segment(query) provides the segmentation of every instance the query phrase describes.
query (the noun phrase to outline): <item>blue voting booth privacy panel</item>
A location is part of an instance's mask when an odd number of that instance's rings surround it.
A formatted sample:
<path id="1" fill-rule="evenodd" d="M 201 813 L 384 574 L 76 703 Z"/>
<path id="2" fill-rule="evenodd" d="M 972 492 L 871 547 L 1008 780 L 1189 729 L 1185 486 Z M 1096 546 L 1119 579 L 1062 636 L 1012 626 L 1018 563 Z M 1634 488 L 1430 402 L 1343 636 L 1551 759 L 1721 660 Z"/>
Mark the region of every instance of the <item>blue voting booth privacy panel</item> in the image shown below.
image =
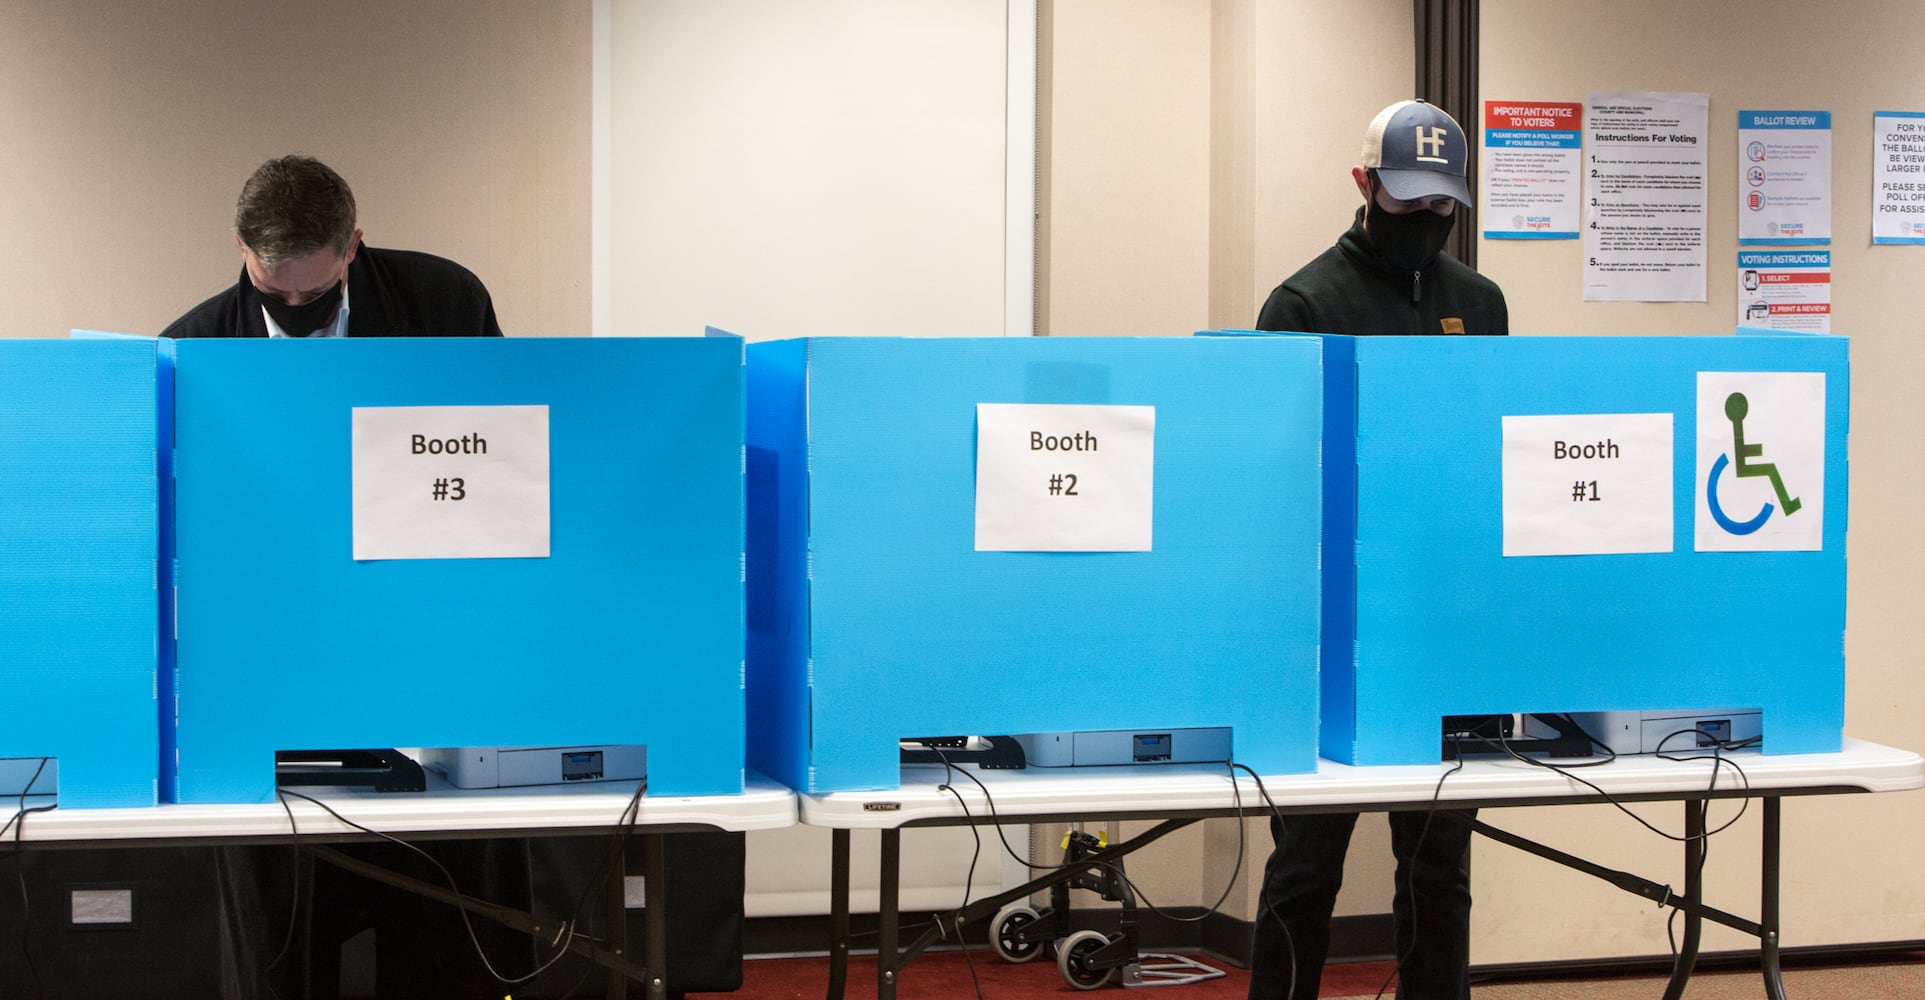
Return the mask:
<path id="1" fill-rule="evenodd" d="M 1847 341 L 1836 336 L 1327 338 L 1327 548 L 1323 755 L 1359 765 L 1438 761 L 1440 719 L 1455 714 L 1757 707 L 1763 709 L 1764 750 L 1777 753 L 1836 751 L 1842 740 L 1849 381 Z M 1574 555 L 1504 556 L 1504 417 L 1567 414 L 1668 414 L 1672 415 L 1671 540 L 1665 551 Z M 1822 533 L 1815 549 L 1799 551 L 1701 551 L 1696 539 L 1702 499 L 1700 421 L 1726 449 L 1733 445 L 1725 412 L 1700 413 L 1700 373 L 1822 373 L 1822 460 L 1778 467 L 1794 493 L 1822 462 Z M 1761 439 L 1762 462 L 1783 456 L 1780 442 Z"/>
<path id="2" fill-rule="evenodd" d="M 56 774 L 61 808 L 146 806 L 155 803 L 160 752 L 159 645 L 161 619 L 159 464 L 168 438 L 166 393 L 172 374 L 168 343 L 132 339 L 0 340 L 0 595 L 0 758 L 33 758 L 5 762 L 10 794 L 21 791 L 46 756 L 54 758 L 43 778 Z M 45 779 L 33 791 L 54 791 Z"/>
<path id="3" fill-rule="evenodd" d="M 401 747 L 647 744 L 651 794 L 739 793 L 743 770 L 742 344 L 735 338 L 184 341 L 178 346 L 179 756 L 174 795 L 181 802 L 263 801 L 273 798 L 275 750 Z M 552 543 L 547 558 L 352 559 L 351 411 L 354 407 L 547 405 Z"/>
<path id="4" fill-rule="evenodd" d="M 750 344 L 750 763 L 803 791 L 896 788 L 900 737 L 1229 726 L 1237 761 L 1265 773 L 1309 772 L 1315 762 L 1320 393 L 1319 348 L 1315 342 L 1206 340 L 1191 338 L 942 339 L 832 338 Z M 1154 405 L 1153 541 L 1148 552 L 979 552 L 974 549 L 978 403 Z"/>

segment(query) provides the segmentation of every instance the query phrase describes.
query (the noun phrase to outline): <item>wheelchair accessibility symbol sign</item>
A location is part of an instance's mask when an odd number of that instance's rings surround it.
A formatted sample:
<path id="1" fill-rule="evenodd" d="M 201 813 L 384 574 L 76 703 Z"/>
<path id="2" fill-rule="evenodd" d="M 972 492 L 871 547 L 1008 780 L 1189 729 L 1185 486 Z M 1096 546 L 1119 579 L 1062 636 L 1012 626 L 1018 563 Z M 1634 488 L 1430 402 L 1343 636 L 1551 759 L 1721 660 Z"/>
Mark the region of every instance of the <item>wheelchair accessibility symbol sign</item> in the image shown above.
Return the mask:
<path id="1" fill-rule="evenodd" d="M 1696 551 L 1817 551 L 1822 549 L 1825 457 L 1825 373 L 1748 373 L 1702 372 L 1698 375 L 1695 547 Z"/>

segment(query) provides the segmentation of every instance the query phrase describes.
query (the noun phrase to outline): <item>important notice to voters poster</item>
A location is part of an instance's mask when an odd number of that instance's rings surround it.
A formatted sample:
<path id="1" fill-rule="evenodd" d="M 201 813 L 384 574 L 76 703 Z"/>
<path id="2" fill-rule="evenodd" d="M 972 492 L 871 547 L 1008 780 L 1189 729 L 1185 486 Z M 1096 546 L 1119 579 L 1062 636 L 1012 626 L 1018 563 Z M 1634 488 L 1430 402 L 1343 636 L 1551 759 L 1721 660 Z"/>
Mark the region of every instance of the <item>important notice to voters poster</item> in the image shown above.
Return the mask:
<path id="1" fill-rule="evenodd" d="M 1832 218 L 1831 186 L 1832 142 L 1831 113 L 1824 111 L 1739 111 L 1738 116 L 1739 221 L 1738 236 L 1740 245 L 1826 245 L 1831 242 Z"/>
<path id="2" fill-rule="evenodd" d="M 1706 301 L 1707 166 L 1708 94 L 1694 93 L 1596 92 L 1590 95 L 1585 124 L 1584 300 L 1589 301 Z"/>
<path id="3" fill-rule="evenodd" d="M 1484 237 L 1488 239 L 1577 239 L 1580 196 L 1582 105 L 1577 103 L 1486 101 L 1485 106 L 1485 162 L 1482 173 Z"/>
<path id="4" fill-rule="evenodd" d="M 1738 325 L 1770 329 L 1830 333 L 1831 285 L 1831 255 L 1829 250 L 1751 250 L 1738 252 Z"/>
<path id="5" fill-rule="evenodd" d="M 1878 244 L 1902 244 L 1925 245 L 1925 112 L 1877 111 L 1875 115 L 1874 138 L 1873 243 Z"/>

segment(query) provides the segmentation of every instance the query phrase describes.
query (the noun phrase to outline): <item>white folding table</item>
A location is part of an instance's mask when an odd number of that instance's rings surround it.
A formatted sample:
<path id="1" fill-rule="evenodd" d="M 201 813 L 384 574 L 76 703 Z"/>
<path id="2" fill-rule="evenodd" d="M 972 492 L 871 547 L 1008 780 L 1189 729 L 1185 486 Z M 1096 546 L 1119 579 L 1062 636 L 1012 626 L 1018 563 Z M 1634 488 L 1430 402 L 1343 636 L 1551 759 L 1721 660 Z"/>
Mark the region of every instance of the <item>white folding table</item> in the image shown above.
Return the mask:
<path id="1" fill-rule="evenodd" d="M 1714 782 L 1709 760 L 1680 761 L 1640 754 L 1573 771 L 1596 789 L 1564 773 L 1505 757 L 1472 758 L 1446 777 L 1454 764 L 1359 767 L 1323 760 L 1314 774 L 1263 776 L 1260 782 L 1278 811 L 1298 813 L 1486 808 L 1621 801 L 1679 801 L 1686 804 L 1685 881 L 1683 891 L 1599 866 L 1477 821 L 1472 827 L 1486 836 L 1597 876 L 1684 913 L 1685 932 L 1666 998 L 1679 998 L 1695 964 L 1702 923 L 1706 918 L 1758 937 L 1768 996 L 1783 998 L 1778 962 L 1781 800 L 1787 796 L 1894 791 L 1925 787 L 1925 760 L 1915 753 L 1848 738 L 1839 753 L 1778 756 L 1743 750 L 1722 754 L 1744 772 L 1721 766 Z M 831 1000 L 840 1000 L 846 981 L 848 949 L 849 830 L 872 829 L 882 831 L 878 997 L 893 1000 L 899 970 L 942 935 L 993 916 L 1004 906 L 1069 877 L 1062 869 L 960 908 L 899 950 L 899 836 L 903 827 L 1046 822 L 1095 817 L 1163 820 L 1128 842 L 1112 844 L 1085 859 L 1090 866 L 1113 861 L 1184 825 L 1206 818 L 1268 813 L 1256 780 L 1220 764 L 988 770 L 961 763 L 983 786 L 940 765 L 904 765 L 899 790 L 838 793 L 800 796 L 801 822 L 832 830 Z M 1705 905 L 1703 897 L 1703 800 L 1740 797 L 1761 799 L 1763 885 L 1755 922 Z"/>

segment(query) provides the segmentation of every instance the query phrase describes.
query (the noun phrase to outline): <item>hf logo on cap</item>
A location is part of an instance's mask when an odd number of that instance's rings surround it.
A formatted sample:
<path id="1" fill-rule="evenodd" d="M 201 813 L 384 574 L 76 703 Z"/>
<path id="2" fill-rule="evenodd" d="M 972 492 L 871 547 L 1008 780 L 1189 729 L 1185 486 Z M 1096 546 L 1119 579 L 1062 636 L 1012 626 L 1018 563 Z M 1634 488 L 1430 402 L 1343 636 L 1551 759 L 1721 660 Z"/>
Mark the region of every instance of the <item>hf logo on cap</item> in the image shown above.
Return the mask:
<path id="1" fill-rule="evenodd" d="M 1442 109 L 1421 101 L 1400 101 L 1380 111 L 1367 129 L 1358 165 L 1375 171 L 1386 192 L 1393 198 L 1407 201 L 1444 195 L 1468 206 L 1472 202 L 1466 181 L 1469 146 L 1464 132 L 1455 120 Z"/>
<path id="2" fill-rule="evenodd" d="M 1443 156 L 1448 132 L 1443 127 L 1427 127 L 1419 125 L 1414 128 L 1417 154 L 1416 159 L 1420 161 L 1448 165 L 1450 161 Z"/>

